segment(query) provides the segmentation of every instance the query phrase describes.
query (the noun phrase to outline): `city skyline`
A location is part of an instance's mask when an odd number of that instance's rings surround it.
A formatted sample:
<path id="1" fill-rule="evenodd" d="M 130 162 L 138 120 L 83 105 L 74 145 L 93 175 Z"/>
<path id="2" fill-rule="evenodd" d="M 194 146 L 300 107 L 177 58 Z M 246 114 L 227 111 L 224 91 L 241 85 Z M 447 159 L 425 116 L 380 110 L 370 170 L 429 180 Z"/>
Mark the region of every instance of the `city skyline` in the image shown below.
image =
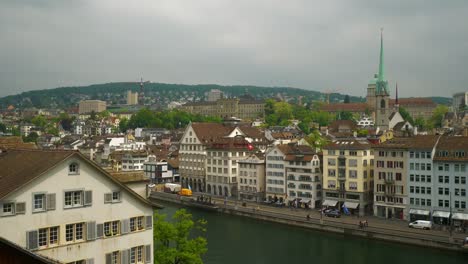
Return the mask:
<path id="1" fill-rule="evenodd" d="M 30 90 L 111 82 L 138 80 L 139 76 L 155 82 L 192 84 L 249 85 L 293 87 L 319 91 L 333 90 L 345 94 L 364 96 L 367 84 L 378 70 L 380 28 L 384 27 L 385 64 L 390 93 L 393 98 L 396 81 L 399 87 L 399 96 L 442 96 L 451 97 L 454 93 L 466 90 L 467 76 L 461 72 L 467 65 L 465 51 L 468 35 L 463 29 L 463 15 L 468 9 L 468 3 L 453 1 L 441 4 L 436 1 L 389 2 L 362 1 L 351 3 L 340 1 L 321 3 L 313 1 L 297 1 L 285 3 L 278 1 L 203 1 L 195 3 L 182 3 L 178 1 L 144 1 L 134 4 L 118 1 L 89 1 L 73 2 L 49 1 L 38 3 L 34 1 L 0 3 L 1 18 L 0 34 L 5 37 L 0 55 L 0 97 Z"/>

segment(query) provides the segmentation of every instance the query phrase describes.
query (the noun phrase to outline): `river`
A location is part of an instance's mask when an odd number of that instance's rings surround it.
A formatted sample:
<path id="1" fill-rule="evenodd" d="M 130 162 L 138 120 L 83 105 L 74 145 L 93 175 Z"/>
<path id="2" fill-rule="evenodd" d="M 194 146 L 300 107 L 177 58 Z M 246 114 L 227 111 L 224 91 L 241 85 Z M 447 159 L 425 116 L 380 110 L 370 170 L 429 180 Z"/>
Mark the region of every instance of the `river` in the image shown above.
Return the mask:
<path id="1" fill-rule="evenodd" d="M 193 215 L 195 219 L 202 218 L 208 221 L 207 231 L 208 251 L 204 258 L 204 264 L 274 264 L 315 263 L 338 264 L 348 263 L 365 264 L 399 264 L 403 263 L 416 264 L 420 263 L 429 264 L 468 264 L 468 254 L 458 253 L 377 241 L 313 231 L 236 216 L 190 208 L 186 209 Z M 170 216 L 179 208 L 175 205 L 165 204 L 160 213 Z"/>

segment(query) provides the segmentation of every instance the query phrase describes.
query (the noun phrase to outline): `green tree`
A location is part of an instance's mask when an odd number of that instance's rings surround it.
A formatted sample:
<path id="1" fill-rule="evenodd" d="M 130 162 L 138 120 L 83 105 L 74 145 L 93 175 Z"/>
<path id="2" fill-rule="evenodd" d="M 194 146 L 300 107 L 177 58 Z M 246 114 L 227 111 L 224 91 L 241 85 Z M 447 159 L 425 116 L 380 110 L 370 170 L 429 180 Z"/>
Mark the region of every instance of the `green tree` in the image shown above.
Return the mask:
<path id="1" fill-rule="evenodd" d="M 422 117 L 420 116 L 415 119 L 414 124 L 419 129 L 426 129 L 427 127 L 426 120 Z"/>
<path id="2" fill-rule="evenodd" d="M 310 145 L 318 151 L 321 151 L 323 146 L 324 146 L 329 143 L 328 142 L 326 138 L 322 136 L 318 130 L 317 129 L 313 129 L 312 131 L 305 139 Z"/>
<path id="3" fill-rule="evenodd" d="M 93 110 L 90 114 L 90 118 L 89 119 L 93 120 L 97 120 L 97 116 L 95 111 Z"/>
<path id="4" fill-rule="evenodd" d="M 41 115 L 40 115 L 33 117 L 31 120 L 32 123 L 37 127 L 43 128 L 47 125 L 47 121 L 45 117 Z"/>
<path id="5" fill-rule="evenodd" d="M 336 119 L 339 120 L 353 120 L 353 114 L 351 112 L 347 111 L 339 111 L 341 112 L 337 113 Z"/>
<path id="6" fill-rule="evenodd" d="M 412 124 L 414 124 L 414 120 L 413 119 L 409 113 L 405 108 L 401 107 L 399 107 L 399 112 L 402 117 L 405 121 L 407 121 Z"/>
<path id="7" fill-rule="evenodd" d="M 166 215 L 162 215 L 156 212 L 154 215 L 154 258 L 156 264 L 203 264 L 202 257 L 207 252 L 207 241 L 205 237 L 206 229 L 206 221 L 202 220 L 194 221 L 191 214 L 187 213 L 186 209 L 179 209 L 174 215 L 171 222 L 166 221 Z"/>
<path id="8" fill-rule="evenodd" d="M 274 113 L 274 108 L 276 101 L 273 99 L 267 99 L 265 102 L 265 114 L 266 116 L 270 115 Z"/>
<path id="9" fill-rule="evenodd" d="M 6 126 L 2 123 L 0 123 L 0 132 L 6 132 Z"/>
<path id="10" fill-rule="evenodd" d="M 125 132 L 127 131 L 128 127 L 128 119 L 126 118 L 122 118 L 119 123 L 119 128 L 120 132 L 126 133 Z"/>
<path id="11" fill-rule="evenodd" d="M 430 119 L 429 120 L 429 126 L 437 128 L 440 128 L 442 125 L 442 121 L 445 115 L 448 111 L 448 107 L 444 105 L 438 105 L 434 111 L 434 112 Z"/>
<path id="12" fill-rule="evenodd" d="M 350 99 L 349 95 L 345 95 L 344 99 L 344 103 L 350 103 Z"/>
<path id="13" fill-rule="evenodd" d="M 27 137 L 24 137 L 24 142 L 37 142 L 37 138 L 39 137 L 37 133 L 36 132 L 33 132 L 29 133 Z"/>

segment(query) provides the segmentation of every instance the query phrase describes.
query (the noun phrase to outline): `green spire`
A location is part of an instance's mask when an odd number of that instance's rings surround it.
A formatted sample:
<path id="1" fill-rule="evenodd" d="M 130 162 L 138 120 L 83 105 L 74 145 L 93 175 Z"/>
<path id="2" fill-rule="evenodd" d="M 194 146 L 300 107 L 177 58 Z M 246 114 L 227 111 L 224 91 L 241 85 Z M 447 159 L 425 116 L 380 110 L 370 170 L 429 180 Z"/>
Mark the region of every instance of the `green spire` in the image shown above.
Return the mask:
<path id="1" fill-rule="evenodd" d="M 379 70 L 378 77 L 378 81 L 384 81 L 384 59 L 383 42 L 383 27 L 381 30 L 381 35 L 380 52 Z"/>
<path id="2" fill-rule="evenodd" d="M 388 83 L 385 79 L 384 76 L 384 60 L 383 41 L 383 29 L 382 27 L 381 32 L 380 55 L 379 68 L 379 70 L 376 83 L 376 90 L 377 94 L 384 94 L 388 95 L 388 91 L 387 87 Z"/>

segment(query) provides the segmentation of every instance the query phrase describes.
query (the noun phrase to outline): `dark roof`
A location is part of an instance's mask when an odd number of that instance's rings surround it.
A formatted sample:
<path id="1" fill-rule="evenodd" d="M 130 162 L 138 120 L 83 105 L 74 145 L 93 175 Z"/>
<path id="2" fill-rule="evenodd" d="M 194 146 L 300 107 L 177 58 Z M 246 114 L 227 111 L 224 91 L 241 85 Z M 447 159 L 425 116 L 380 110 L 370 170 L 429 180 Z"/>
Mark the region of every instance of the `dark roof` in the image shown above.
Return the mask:
<path id="1" fill-rule="evenodd" d="M 202 144 L 205 143 L 214 139 L 223 137 L 227 135 L 232 131 L 232 127 L 230 126 L 224 126 L 223 124 L 215 123 L 192 123 L 191 125 L 195 133 L 200 141 L 202 141 Z"/>
<path id="2" fill-rule="evenodd" d="M 107 172 L 96 164 L 77 151 L 53 150 L 43 151 L 45 150 L 11 150 L 0 155 L 0 184 L 0 199 L 18 189 L 49 171 L 62 162 L 73 156 L 81 159 L 102 173 L 106 177 L 136 197 L 144 203 L 153 206 L 158 206 L 145 199 L 123 184 L 118 181 Z"/>
<path id="3" fill-rule="evenodd" d="M 57 264 L 62 263 L 56 260 L 38 254 L 20 246 L 15 243 L 4 238 L 0 236 L 0 258 L 6 263 L 24 263 L 47 264 Z"/>
<path id="4" fill-rule="evenodd" d="M 0 137 L 0 149 L 6 149 L 4 150 L 13 149 L 19 149 L 17 148 L 24 149 L 37 149 L 37 146 L 33 143 L 24 143 L 21 137 L 17 136 L 10 136 L 8 137 Z"/>
<path id="5" fill-rule="evenodd" d="M 145 177 L 145 175 L 143 171 L 139 171 L 119 172 L 115 172 L 111 170 L 107 170 L 108 173 L 119 181 L 123 183 L 127 183 L 146 182 L 150 182 L 149 178 Z"/>
<path id="6" fill-rule="evenodd" d="M 407 137 L 397 137 L 386 141 L 380 144 L 374 146 L 375 149 L 412 149 L 431 150 L 435 145 L 439 136 L 431 135 L 417 135 L 419 136 Z"/>
<path id="7" fill-rule="evenodd" d="M 442 136 L 439 141 L 436 148 L 436 154 L 434 158 L 435 161 L 459 161 L 468 162 L 468 137 L 464 136 Z M 461 156 L 457 156 L 457 153 L 461 153 L 461 152 L 465 153 Z M 444 155 L 443 152 L 448 152 Z"/>
<path id="8" fill-rule="evenodd" d="M 370 107 L 365 103 L 332 103 L 334 104 L 329 104 L 321 106 L 320 110 L 324 111 L 335 112 L 341 111 L 358 112 L 364 112 Z"/>
<path id="9" fill-rule="evenodd" d="M 338 140 L 334 140 L 322 148 L 324 149 L 349 150 L 359 150 L 370 149 L 372 145 L 369 141 L 365 140 L 347 139 L 340 139 Z"/>
<path id="10" fill-rule="evenodd" d="M 425 106 L 436 107 L 436 103 L 433 102 L 432 99 L 428 98 L 399 98 L 398 100 L 398 104 L 401 106 L 405 107 L 418 106 Z M 395 104 L 395 99 L 390 99 L 389 101 L 389 105 L 392 106 Z"/>

